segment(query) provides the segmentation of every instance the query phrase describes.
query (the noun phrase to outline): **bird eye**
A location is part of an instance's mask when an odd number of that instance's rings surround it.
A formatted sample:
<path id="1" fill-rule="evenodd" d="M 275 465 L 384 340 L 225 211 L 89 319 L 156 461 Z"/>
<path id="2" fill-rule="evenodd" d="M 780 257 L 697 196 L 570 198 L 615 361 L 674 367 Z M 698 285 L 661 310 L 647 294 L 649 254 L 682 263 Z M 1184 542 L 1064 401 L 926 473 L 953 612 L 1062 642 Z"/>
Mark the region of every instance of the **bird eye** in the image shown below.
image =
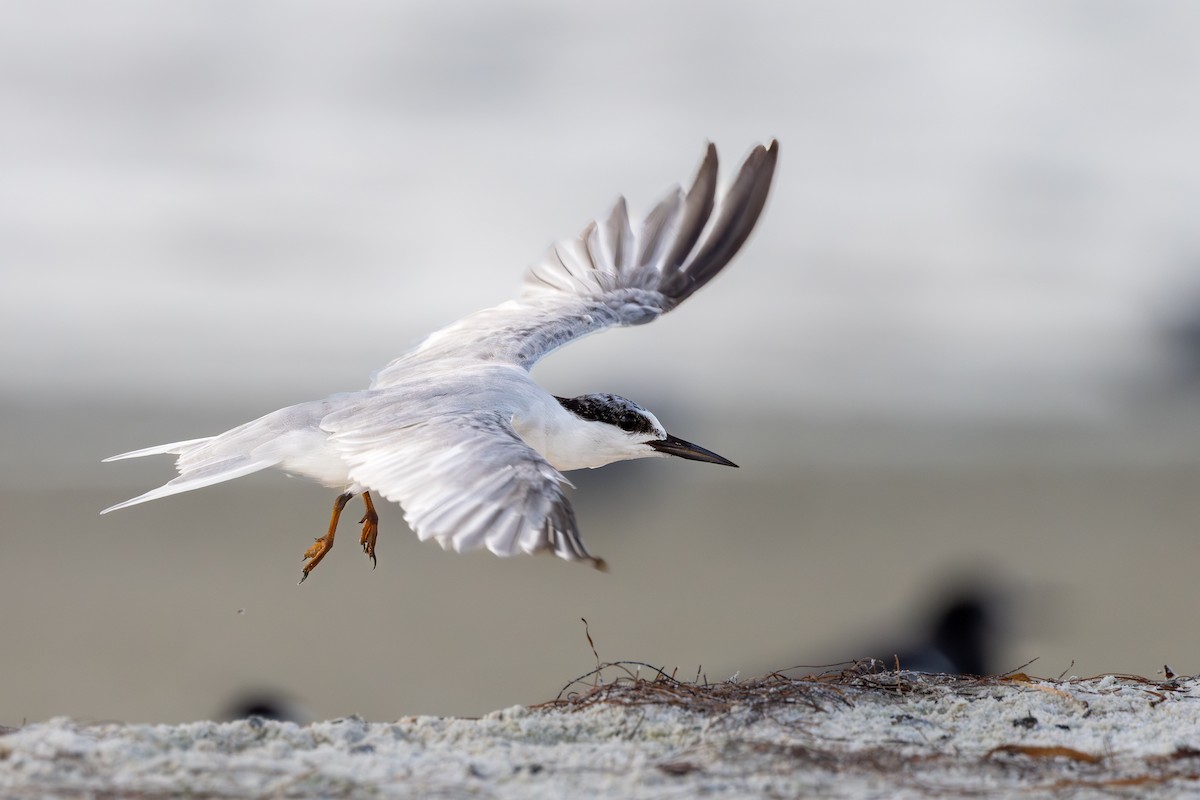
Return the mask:
<path id="1" fill-rule="evenodd" d="M 618 423 L 620 428 L 628 432 L 632 432 L 637 426 L 638 418 L 630 412 L 622 415 Z"/>

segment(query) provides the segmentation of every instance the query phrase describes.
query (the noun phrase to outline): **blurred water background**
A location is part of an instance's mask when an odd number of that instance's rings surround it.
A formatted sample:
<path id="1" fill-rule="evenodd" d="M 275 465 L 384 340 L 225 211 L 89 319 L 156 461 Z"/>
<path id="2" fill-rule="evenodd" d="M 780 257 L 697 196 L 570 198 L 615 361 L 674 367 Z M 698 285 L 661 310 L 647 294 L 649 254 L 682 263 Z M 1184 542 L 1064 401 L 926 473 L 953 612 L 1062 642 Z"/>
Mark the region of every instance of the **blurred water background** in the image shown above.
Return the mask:
<path id="1" fill-rule="evenodd" d="M 1200 645 L 1191 622 L 1200 544 L 1200 158 L 1200 5 L 1172 2 L 558 3 L 68 2 L 18 0 L 0 8 L 0 442 L 0 723 L 71 716 L 164 722 L 213 717 L 241 693 L 271 689 L 322 717 L 469 714 L 546 699 L 594 662 L 579 618 L 586 616 L 601 659 L 635 659 L 714 678 L 876 654 L 876 642 L 918 637 L 921 616 L 948 583 L 1002 586 L 1010 607 L 995 668 L 1045 673 L 1200 671 Z M 728 171 L 756 141 L 781 140 L 781 168 L 759 229 L 728 273 L 659 324 L 592 338 L 550 357 L 534 374 L 557 395 L 612 390 L 646 403 L 674 432 L 736 460 L 741 470 L 653 460 L 572 476 L 584 540 L 612 566 L 609 575 L 552 559 L 454 555 L 415 541 L 396 506 L 383 507 L 378 569 L 371 571 L 345 523 L 339 545 L 302 588 L 300 554 L 324 528 L 333 492 L 268 473 L 105 516 L 96 512 L 171 477 L 167 458 L 100 466 L 107 454 L 215 433 L 283 405 L 365 385 L 370 373 L 439 325 L 514 295 L 524 267 L 624 194 L 642 212 L 696 168 L 706 138 L 717 142 Z"/>

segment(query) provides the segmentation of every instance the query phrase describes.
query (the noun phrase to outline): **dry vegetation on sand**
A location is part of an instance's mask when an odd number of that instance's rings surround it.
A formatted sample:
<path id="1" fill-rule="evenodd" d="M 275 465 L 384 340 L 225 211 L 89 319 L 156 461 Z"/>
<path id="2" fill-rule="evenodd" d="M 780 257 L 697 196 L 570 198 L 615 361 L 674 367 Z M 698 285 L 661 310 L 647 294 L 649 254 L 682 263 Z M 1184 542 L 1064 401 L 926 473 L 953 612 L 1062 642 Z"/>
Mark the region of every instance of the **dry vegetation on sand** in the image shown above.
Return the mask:
<path id="1" fill-rule="evenodd" d="M 54 720 L 7 730 L 0 738 L 0 797 L 161 797 L 183 793 L 225 797 L 309 797 L 365 793 L 381 797 L 453 796 L 530 798 L 571 796 L 628 797 L 950 797 L 987 795 L 1172 797 L 1200 791 L 1200 679 L 1177 677 L 1155 680 L 1134 676 L 1040 679 L 1021 672 L 988 679 L 875 670 L 871 664 L 796 678 L 784 672 L 744 681 L 684 680 L 643 663 L 606 663 L 572 683 L 552 702 L 498 711 L 478 719 L 418 717 L 380 724 L 353 718 L 304 725 L 260 720 L 158 726 Z"/>

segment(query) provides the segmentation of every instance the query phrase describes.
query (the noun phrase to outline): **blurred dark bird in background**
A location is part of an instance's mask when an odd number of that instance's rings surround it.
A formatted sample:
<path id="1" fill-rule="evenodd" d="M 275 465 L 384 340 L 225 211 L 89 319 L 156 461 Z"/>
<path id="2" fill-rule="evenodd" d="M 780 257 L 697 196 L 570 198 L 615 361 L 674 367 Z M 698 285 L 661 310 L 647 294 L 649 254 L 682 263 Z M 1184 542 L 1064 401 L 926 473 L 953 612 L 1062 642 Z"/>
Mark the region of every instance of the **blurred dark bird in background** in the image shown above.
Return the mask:
<path id="1" fill-rule="evenodd" d="M 308 724 L 314 717 L 299 704 L 282 693 L 268 689 L 244 692 L 232 702 L 218 718 L 228 722 L 256 717 L 261 719 Z"/>
<path id="2" fill-rule="evenodd" d="M 927 632 L 923 641 L 879 651 L 871 656 L 879 663 L 880 671 L 894 670 L 898 662 L 899 669 L 923 672 L 985 676 L 1003 671 L 1008 668 L 998 661 L 1011 626 L 1007 624 L 1007 603 L 995 593 L 977 589 L 965 589 L 958 593 L 948 594 L 927 618 Z"/>

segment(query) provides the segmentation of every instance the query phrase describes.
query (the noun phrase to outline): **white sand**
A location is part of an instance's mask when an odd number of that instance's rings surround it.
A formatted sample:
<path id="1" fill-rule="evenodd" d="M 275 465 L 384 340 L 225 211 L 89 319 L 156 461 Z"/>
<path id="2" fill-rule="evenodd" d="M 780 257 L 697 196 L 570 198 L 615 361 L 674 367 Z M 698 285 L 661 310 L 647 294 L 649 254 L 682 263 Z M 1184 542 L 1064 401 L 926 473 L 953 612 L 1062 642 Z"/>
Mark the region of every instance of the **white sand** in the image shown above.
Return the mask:
<path id="1" fill-rule="evenodd" d="M 303 725 L 257 720 L 176 725 L 87 724 L 59 718 L 0 735 L 0 795 L 7 797 L 97 797 L 115 794 L 320 797 L 362 793 L 382 797 L 720 797 L 816 795 L 836 798 L 958 796 L 980 792 L 1027 797 L 1125 793 L 1136 797 L 1200 796 L 1200 678 L 1157 681 L 1118 677 L 1060 681 L 969 681 L 904 674 L 900 677 L 847 677 L 822 682 L 793 680 L 701 687 L 674 682 L 611 686 L 603 694 L 548 708 L 511 708 L 476 719 L 420 717 L 373 724 L 354 718 Z"/>

